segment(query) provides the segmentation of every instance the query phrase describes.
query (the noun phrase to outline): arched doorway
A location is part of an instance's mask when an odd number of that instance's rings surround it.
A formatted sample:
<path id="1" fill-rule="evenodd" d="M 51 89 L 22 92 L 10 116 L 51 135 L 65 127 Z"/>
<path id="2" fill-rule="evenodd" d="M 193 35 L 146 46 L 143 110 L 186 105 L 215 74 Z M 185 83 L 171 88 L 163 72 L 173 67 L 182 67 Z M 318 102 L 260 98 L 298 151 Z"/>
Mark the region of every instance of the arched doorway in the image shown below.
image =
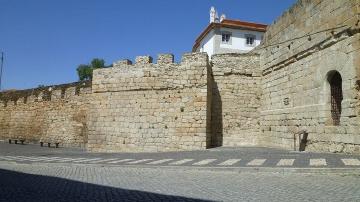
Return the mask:
<path id="1" fill-rule="evenodd" d="M 342 84 L 342 78 L 339 72 L 335 71 L 333 71 L 328 74 L 328 81 L 330 85 L 331 103 L 331 116 L 333 125 L 337 126 L 340 125 L 340 121 L 342 109 L 342 105 L 341 104 L 343 99 Z"/>

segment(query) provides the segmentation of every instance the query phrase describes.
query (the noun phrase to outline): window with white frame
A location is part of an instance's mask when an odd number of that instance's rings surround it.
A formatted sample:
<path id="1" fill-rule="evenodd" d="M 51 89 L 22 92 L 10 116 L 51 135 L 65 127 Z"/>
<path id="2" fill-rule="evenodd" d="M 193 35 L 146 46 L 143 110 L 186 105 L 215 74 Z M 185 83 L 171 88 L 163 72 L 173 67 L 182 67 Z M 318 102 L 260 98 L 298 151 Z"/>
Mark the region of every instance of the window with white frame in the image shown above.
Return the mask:
<path id="1" fill-rule="evenodd" d="M 245 34 L 246 41 L 246 45 L 249 46 L 255 46 L 255 39 L 256 39 L 255 35 L 247 34 L 246 36 Z"/>
<path id="2" fill-rule="evenodd" d="M 231 44 L 231 33 L 229 32 L 222 32 L 222 43 L 229 44 Z"/>

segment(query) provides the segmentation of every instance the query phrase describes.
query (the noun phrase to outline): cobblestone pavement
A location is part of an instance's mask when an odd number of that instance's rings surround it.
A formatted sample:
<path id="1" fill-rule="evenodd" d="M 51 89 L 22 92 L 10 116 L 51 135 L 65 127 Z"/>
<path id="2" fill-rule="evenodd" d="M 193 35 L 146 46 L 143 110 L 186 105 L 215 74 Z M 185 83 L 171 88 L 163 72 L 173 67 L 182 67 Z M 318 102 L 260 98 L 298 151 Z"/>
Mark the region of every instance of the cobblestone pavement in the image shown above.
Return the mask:
<path id="1" fill-rule="evenodd" d="M 60 163 L 83 164 L 121 165 L 128 166 L 162 166 L 180 166 L 203 167 L 219 167 L 226 168 L 247 167 L 254 168 L 252 167 L 266 168 L 270 167 L 277 168 L 344 168 L 359 169 L 360 173 L 360 156 L 353 155 L 335 154 L 311 153 L 307 152 L 303 153 L 289 151 L 276 149 L 262 148 L 219 148 L 202 151 L 172 152 L 150 153 L 89 153 L 83 150 L 79 149 L 59 148 L 59 149 L 43 147 L 36 145 L 19 145 L 0 143 L 0 161 L 12 162 L 31 163 L 37 162 L 44 163 Z"/>
<path id="2" fill-rule="evenodd" d="M 274 173 L 250 173 L 222 172 L 203 170 L 186 170 L 166 168 L 116 167 L 105 167 L 98 165 L 82 165 L 36 164 L 29 164 L 0 162 L 0 201 L 107 201 L 360 201 L 360 175 L 350 174 L 312 174 L 290 173 L 286 174 Z"/>

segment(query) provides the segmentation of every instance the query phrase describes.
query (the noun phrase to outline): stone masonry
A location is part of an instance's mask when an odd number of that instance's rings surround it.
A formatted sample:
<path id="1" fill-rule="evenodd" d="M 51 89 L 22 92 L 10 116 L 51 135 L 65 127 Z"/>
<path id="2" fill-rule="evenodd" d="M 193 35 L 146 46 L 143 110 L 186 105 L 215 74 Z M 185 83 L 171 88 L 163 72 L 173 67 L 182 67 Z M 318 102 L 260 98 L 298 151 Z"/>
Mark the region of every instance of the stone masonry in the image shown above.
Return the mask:
<path id="1" fill-rule="evenodd" d="M 87 140 L 87 125 L 88 105 L 90 101 L 91 87 L 89 82 L 82 83 L 76 83 L 19 91 L 13 91 L 5 92 L 0 94 L 1 103 L 0 108 L 0 137 L 2 140 L 13 139 L 26 139 L 26 142 L 38 143 L 40 141 L 55 143 L 60 141 L 62 146 L 69 146 L 84 147 Z"/>
<path id="2" fill-rule="evenodd" d="M 210 72 L 207 55 L 202 53 L 184 55 L 180 64 L 173 63 L 173 55 L 160 55 L 157 64 L 152 64 L 152 58 L 148 56 L 136 57 L 136 63 L 132 65 L 128 60 L 116 62 L 113 68 L 96 70 L 94 74 L 93 89 L 94 100 L 91 107 L 89 126 L 89 134 L 88 149 L 92 151 L 153 151 L 176 150 L 205 149 L 208 145 L 210 131 L 207 127 L 207 116 L 211 116 L 207 104 L 208 95 L 207 84 L 208 72 Z"/>
<path id="3" fill-rule="evenodd" d="M 263 92 L 261 110 L 261 145 L 291 148 L 293 140 L 293 134 L 305 129 L 309 134 L 306 149 L 316 151 L 360 153 L 360 120 L 359 107 L 360 33 L 359 21 L 360 5 L 360 0 L 339 1 L 335 0 L 300 0 L 273 24 L 267 30 L 262 47 L 260 47 L 261 56 L 260 60 L 262 72 L 262 88 Z M 342 76 L 342 95 L 340 125 L 332 124 L 331 103 L 332 98 L 330 83 L 331 75 L 337 72 Z"/>
<path id="4" fill-rule="evenodd" d="M 259 111 L 261 95 L 261 90 L 260 86 L 261 80 L 261 73 L 259 63 L 259 55 L 255 54 L 244 54 L 234 53 L 232 54 L 221 54 L 212 56 L 212 76 L 212 117 L 211 123 L 212 129 L 212 146 L 242 146 L 246 145 L 251 146 L 257 145 L 257 143 L 260 127 L 260 111 Z"/>
<path id="5" fill-rule="evenodd" d="M 169 151 L 203 149 L 220 146 L 255 146 L 278 147 L 289 149 L 300 149 L 294 143 L 300 139 L 293 135 L 305 130 L 307 135 L 301 137 L 305 150 L 332 152 L 360 153 L 360 0 L 300 0 L 268 28 L 262 44 L 249 54 L 225 54 L 213 55 L 210 61 L 205 53 L 190 53 L 183 56 L 180 63 L 174 63 L 174 57 L 170 54 L 160 54 L 155 64 L 150 56 L 137 57 L 134 64 L 129 60 L 122 60 L 114 63 L 113 67 L 95 70 L 92 82 L 68 84 L 20 91 L 9 91 L 0 93 L 0 140 L 11 138 L 25 138 L 28 142 L 49 141 L 60 141 L 63 146 L 85 146 L 91 151 L 115 152 L 120 151 Z"/>

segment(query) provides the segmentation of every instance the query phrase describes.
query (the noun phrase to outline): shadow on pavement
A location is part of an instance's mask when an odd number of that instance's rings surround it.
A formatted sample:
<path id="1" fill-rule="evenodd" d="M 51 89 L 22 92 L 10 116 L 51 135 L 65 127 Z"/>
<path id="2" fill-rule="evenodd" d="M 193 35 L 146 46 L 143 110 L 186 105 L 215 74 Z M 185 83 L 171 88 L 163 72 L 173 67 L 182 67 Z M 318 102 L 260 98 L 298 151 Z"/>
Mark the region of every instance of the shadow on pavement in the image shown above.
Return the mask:
<path id="1" fill-rule="evenodd" d="M 111 187 L 76 181 L 61 178 L 29 174 L 0 169 L 0 201 L 19 201 L 23 202 L 32 201 L 36 202 L 47 201 L 124 201 L 190 201 L 203 202 L 207 200 L 196 199 L 177 196 L 166 195 L 141 191 L 124 189 Z"/>

